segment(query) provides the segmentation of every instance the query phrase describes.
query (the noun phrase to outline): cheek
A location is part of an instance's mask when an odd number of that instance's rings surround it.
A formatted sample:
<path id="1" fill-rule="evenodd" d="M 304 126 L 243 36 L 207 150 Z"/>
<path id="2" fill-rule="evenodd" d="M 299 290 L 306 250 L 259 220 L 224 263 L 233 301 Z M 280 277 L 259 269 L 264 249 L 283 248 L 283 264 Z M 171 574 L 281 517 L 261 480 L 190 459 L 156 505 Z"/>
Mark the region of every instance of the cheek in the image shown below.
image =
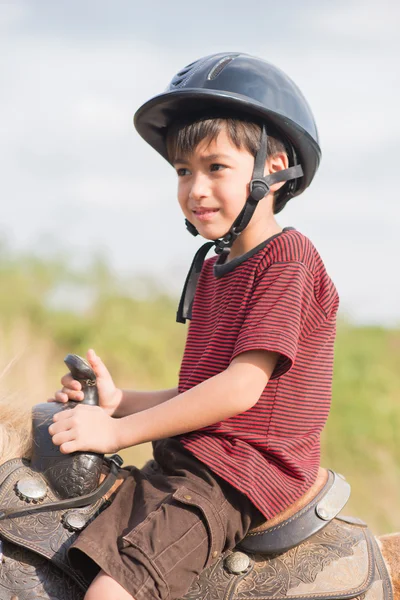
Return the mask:
<path id="1" fill-rule="evenodd" d="M 188 195 L 187 186 L 183 185 L 182 183 L 178 182 L 177 191 L 177 199 L 181 209 L 186 215 L 187 211 Z"/>
<path id="2" fill-rule="evenodd" d="M 227 216 L 232 217 L 236 217 L 237 215 L 243 207 L 248 196 L 249 190 L 249 183 L 244 182 L 242 178 L 236 177 L 237 178 L 232 178 L 220 189 L 223 208 Z"/>

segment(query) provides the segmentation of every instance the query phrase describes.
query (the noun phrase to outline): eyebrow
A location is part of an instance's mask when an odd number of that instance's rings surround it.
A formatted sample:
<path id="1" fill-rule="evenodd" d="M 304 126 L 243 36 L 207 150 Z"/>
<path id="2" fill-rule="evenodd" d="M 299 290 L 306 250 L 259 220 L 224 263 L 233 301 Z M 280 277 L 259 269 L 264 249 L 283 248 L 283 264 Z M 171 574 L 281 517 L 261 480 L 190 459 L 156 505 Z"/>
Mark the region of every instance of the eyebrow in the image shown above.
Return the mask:
<path id="1" fill-rule="evenodd" d="M 212 160 L 224 159 L 228 159 L 232 158 L 228 155 L 224 154 L 211 154 L 201 158 L 202 161 L 205 162 Z M 172 164 L 174 165 L 178 163 L 183 164 L 189 164 L 189 161 L 186 159 L 181 157 L 177 157 L 173 162 Z"/>

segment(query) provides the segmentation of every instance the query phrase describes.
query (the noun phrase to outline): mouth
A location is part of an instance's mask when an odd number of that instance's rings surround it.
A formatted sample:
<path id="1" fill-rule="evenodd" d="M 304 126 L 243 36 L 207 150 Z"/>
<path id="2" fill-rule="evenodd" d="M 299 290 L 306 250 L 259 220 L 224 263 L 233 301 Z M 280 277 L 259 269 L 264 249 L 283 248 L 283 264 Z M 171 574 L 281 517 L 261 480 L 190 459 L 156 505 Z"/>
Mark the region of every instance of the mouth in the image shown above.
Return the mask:
<path id="1" fill-rule="evenodd" d="M 201 221 L 207 221 L 211 220 L 214 216 L 216 214 L 220 211 L 219 210 L 218 208 L 201 208 L 196 209 L 193 209 L 192 212 L 196 218 L 197 219 Z"/>

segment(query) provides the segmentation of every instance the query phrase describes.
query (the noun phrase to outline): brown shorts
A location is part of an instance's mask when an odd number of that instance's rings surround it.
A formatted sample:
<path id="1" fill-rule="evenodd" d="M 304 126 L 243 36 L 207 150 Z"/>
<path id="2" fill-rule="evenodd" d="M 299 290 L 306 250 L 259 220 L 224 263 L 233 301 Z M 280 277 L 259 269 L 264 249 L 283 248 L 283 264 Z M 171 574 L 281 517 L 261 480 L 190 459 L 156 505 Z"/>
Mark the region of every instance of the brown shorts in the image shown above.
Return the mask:
<path id="1" fill-rule="evenodd" d="M 226 551 L 233 548 L 245 535 L 250 527 L 258 525 L 264 518 L 245 496 L 217 476 L 173 439 L 158 441 L 154 446 L 154 459 L 141 469 L 132 468 L 131 473 L 122 485 L 110 507 L 103 511 L 97 519 L 84 530 L 69 551 L 69 557 L 73 567 L 92 579 L 101 569 L 119 583 L 137 600 L 173 600 L 184 595 L 196 577 Z"/>

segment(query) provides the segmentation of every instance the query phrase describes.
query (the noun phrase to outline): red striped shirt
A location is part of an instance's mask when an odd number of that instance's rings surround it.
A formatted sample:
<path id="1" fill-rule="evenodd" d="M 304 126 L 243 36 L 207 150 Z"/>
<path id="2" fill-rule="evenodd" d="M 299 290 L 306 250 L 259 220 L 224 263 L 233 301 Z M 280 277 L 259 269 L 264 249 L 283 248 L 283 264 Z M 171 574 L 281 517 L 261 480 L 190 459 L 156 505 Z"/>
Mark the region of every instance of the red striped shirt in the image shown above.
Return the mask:
<path id="1" fill-rule="evenodd" d="M 271 378 L 255 406 L 241 414 L 179 437 L 182 444 L 212 470 L 248 497 L 267 519 L 280 512 L 302 495 L 315 481 L 320 461 L 320 435 L 330 410 L 334 344 L 338 295 L 319 255 L 310 240 L 291 228 L 268 240 L 247 254 L 224 264 L 219 264 L 216 256 L 205 261 L 196 290 L 191 321 L 179 378 L 180 393 L 225 370 L 233 358 L 246 351 L 260 349 L 279 353 L 280 357 Z"/>

